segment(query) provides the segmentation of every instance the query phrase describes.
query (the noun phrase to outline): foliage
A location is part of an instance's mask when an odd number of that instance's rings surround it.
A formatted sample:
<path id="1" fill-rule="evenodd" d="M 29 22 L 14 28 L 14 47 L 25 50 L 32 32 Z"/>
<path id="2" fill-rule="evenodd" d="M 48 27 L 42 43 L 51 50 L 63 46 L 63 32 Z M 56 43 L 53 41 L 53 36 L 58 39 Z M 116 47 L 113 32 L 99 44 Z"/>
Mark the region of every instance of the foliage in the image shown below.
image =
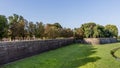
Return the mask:
<path id="1" fill-rule="evenodd" d="M 96 25 L 94 22 L 90 22 L 88 23 L 82 24 L 81 28 L 84 33 L 84 37 L 88 38 L 92 38 L 94 33 L 94 30 L 93 30 Z"/>
<path id="2" fill-rule="evenodd" d="M 66 37 L 64 38 L 73 37 L 73 30 L 72 30 L 69 28 L 63 28 L 61 32 L 61 37 Z"/>
<path id="3" fill-rule="evenodd" d="M 94 32 L 93 37 L 96 38 L 105 37 L 104 34 L 104 26 L 98 25 L 96 25 L 93 30 L 94 30 Z"/>
<path id="4" fill-rule="evenodd" d="M 73 30 L 69 28 L 63 28 L 61 24 L 57 22 L 52 24 L 44 24 L 41 22 L 35 22 L 37 23 L 32 22 L 28 22 L 23 16 L 15 14 L 14 14 L 10 16 L 9 15 L 8 20 L 4 15 L 0 15 L 0 39 L 7 37 L 12 39 L 13 40 L 17 39 L 21 39 L 25 40 L 23 39 L 40 38 L 54 39 L 57 38 L 66 38 L 73 37 L 77 39 L 88 38 L 94 38 L 109 37 L 117 37 L 118 35 L 118 30 L 116 26 L 114 25 L 108 25 L 104 26 L 97 24 L 93 22 L 90 22 L 82 24 L 81 27 L 77 28 L 76 28 Z"/>
<path id="5" fill-rule="evenodd" d="M 55 26 L 51 24 L 47 24 L 45 28 L 45 33 L 44 33 L 46 38 L 53 39 L 54 39 L 59 36 L 58 28 Z"/>
<path id="6" fill-rule="evenodd" d="M 65 37 L 63 38 L 73 37 L 73 31 L 69 28 L 62 28 L 62 27 L 59 23 L 55 23 L 53 24 L 47 24 L 45 27 L 45 34 L 44 32 L 45 37 L 50 39 L 54 39 L 58 37 Z"/>
<path id="7" fill-rule="evenodd" d="M 10 34 L 12 41 L 14 38 L 14 41 L 16 37 L 22 37 L 20 36 L 24 37 L 25 29 L 25 19 L 23 17 L 16 14 L 13 14 L 13 16 L 9 16 L 9 24 Z"/>
<path id="8" fill-rule="evenodd" d="M 35 37 L 39 38 L 43 38 L 44 32 L 44 24 L 41 22 L 37 22 L 36 25 Z"/>
<path id="9" fill-rule="evenodd" d="M 84 33 L 81 28 L 75 28 L 74 31 L 74 36 L 76 39 L 80 39 L 84 38 Z"/>
<path id="10" fill-rule="evenodd" d="M 7 19 L 4 15 L 0 15 L 0 39 L 4 38 L 2 37 L 7 37 L 8 27 L 8 23 Z"/>
<path id="11" fill-rule="evenodd" d="M 27 32 L 27 27 L 28 23 L 27 20 L 25 20 L 22 16 L 21 19 L 18 24 L 18 30 L 19 34 L 18 32 L 18 37 L 22 37 L 23 41 L 26 36 L 27 38 L 28 33 Z"/>
<path id="12" fill-rule="evenodd" d="M 56 23 L 52 24 L 58 28 L 62 28 L 62 26 L 58 23 Z"/>
<path id="13" fill-rule="evenodd" d="M 35 36 L 36 28 L 36 24 L 32 23 L 34 22 L 29 22 L 28 28 L 29 36 L 31 37 Z"/>
<path id="14" fill-rule="evenodd" d="M 120 36 L 118 36 L 118 39 L 120 39 Z"/>
<path id="15" fill-rule="evenodd" d="M 118 35 L 118 30 L 116 26 L 115 25 L 111 25 L 109 24 L 105 26 L 105 29 L 109 31 L 111 33 L 110 36 L 113 37 L 117 37 Z"/>
<path id="16" fill-rule="evenodd" d="M 82 29 L 83 32 L 78 32 L 80 33 L 84 33 L 84 37 L 87 38 L 97 38 L 110 37 L 117 37 L 118 35 L 118 30 L 116 26 L 114 25 L 106 25 L 105 27 L 101 25 L 98 24 L 97 26 L 93 21 L 93 23 L 91 22 L 89 23 L 82 24 L 81 28 L 80 26 L 80 31 Z"/>

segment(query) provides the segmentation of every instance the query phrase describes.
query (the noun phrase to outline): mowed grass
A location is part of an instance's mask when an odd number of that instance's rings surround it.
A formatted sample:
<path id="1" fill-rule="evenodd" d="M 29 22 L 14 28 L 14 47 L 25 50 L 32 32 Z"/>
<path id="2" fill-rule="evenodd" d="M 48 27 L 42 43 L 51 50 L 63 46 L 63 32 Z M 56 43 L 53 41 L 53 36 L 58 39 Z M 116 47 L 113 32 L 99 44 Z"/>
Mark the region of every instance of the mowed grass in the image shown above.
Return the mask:
<path id="1" fill-rule="evenodd" d="M 27 58 L 20 60 L 4 65 L 1 66 L 1 68 L 120 68 L 120 61 L 115 59 L 114 59 L 110 53 L 110 52 L 112 49 L 120 46 L 120 43 L 114 43 L 112 44 L 106 44 L 98 46 L 94 46 L 82 44 L 75 44 L 68 46 L 64 47 L 54 50 L 47 52 L 37 55 Z"/>
<path id="2" fill-rule="evenodd" d="M 120 57 L 120 45 L 119 48 L 115 53 L 115 57 L 116 55 L 119 59 Z"/>

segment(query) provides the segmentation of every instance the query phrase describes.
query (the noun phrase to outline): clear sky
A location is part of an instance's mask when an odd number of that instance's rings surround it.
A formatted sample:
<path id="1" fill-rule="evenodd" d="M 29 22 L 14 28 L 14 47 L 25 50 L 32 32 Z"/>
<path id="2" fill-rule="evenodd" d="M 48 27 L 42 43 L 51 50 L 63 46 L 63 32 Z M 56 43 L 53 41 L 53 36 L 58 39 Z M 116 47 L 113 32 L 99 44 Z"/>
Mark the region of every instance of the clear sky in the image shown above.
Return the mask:
<path id="1" fill-rule="evenodd" d="M 58 22 L 64 27 L 69 27 L 71 28 L 80 27 L 81 24 L 88 22 L 94 22 L 101 25 L 112 24 L 113 24 L 117 26 L 119 30 L 119 35 L 120 33 L 120 24 L 119 26 L 120 20 L 120 0 L 0 0 L 0 14 L 3 15 L 9 16 L 13 14 L 14 13 L 24 16 L 24 18 L 28 20 L 29 21 L 37 22 L 38 21 L 42 21 L 44 24 L 49 23 L 53 23 Z"/>

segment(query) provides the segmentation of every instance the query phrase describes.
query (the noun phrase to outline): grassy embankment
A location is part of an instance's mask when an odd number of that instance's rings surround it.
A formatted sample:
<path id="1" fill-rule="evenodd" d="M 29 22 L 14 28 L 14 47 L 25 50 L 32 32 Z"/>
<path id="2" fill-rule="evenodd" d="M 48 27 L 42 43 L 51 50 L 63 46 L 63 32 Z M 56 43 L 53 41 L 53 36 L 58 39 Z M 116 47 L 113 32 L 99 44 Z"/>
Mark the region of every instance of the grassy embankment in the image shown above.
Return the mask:
<path id="1" fill-rule="evenodd" d="M 119 59 L 118 61 L 114 59 L 110 53 L 110 52 L 112 49 L 120 46 L 120 43 L 115 43 L 111 44 L 106 44 L 98 46 L 93 46 L 82 44 L 75 44 L 61 48 L 47 52 L 37 55 L 27 58 L 13 62 L 12 63 L 1 66 L 0 68 L 120 68 L 120 63 Z M 120 50 L 115 53 L 116 55 L 120 55 Z"/>

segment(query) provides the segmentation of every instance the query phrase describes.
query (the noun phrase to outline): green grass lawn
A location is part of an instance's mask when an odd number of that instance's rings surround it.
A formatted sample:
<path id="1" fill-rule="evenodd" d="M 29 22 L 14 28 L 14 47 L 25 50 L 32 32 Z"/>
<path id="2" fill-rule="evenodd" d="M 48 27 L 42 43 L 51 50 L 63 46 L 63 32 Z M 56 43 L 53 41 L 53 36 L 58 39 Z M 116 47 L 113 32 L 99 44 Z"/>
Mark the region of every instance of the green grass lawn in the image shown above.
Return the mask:
<path id="1" fill-rule="evenodd" d="M 119 59 L 120 57 L 120 48 L 115 52 L 115 57 L 116 55 Z M 120 47 L 120 46 L 119 45 L 119 47 Z"/>
<path id="2" fill-rule="evenodd" d="M 106 44 L 98 46 L 93 46 L 82 44 L 75 44 L 68 46 L 64 47 L 54 50 L 47 52 L 34 56 L 20 60 L 14 62 L 1 66 L 1 68 L 120 68 L 120 61 L 117 60 L 113 58 L 111 54 L 110 55 L 110 50 L 112 50 L 112 49 L 120 46 L 120 43 L 116 43 L 112 44 Z M 120 54 L 119 52 L 120 52 L 119 50 L 117 54 Z"/>

